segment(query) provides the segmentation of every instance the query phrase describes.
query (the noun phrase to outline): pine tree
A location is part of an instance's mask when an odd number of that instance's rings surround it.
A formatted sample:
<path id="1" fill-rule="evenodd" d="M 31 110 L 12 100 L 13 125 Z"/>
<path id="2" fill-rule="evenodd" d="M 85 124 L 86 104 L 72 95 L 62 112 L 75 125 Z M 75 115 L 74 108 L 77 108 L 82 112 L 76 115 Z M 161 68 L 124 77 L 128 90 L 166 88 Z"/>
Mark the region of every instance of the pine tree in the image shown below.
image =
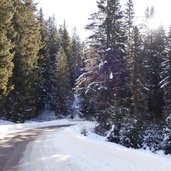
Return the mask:
<path id="1" fill-rule="evenodd" d="M 164 122 L 162 123 L 162 127 L 164 131 L 163 134 L 164 136 L 162 140 L 163 148 L 166 154 L 171 154 L 171 145 L 170 147 L 171 139 L 171 128 L 170 123 L 171 117 L 170 113 L 171 113 L 171 77 L 170 78 L 171 72 L 171 26 L 168 34 L 167 39 L 167 40 L 164 45 L 165 47 L 165 51 L 160 51 L 162 52 L 161 54 L 163 58 L 162 61 L 161 66 L 160 66 L 162 71 L 161 74 L 161 81 L 159 84 L 159 85 L 161 89 L 160 91 L 163 91 L 163 99 L 164 103 L 162 107 L 163 111 L 163 116 Z M 163 50 L 162 48 L 161 50 Z"/>
<path id="2" fill-rule="evenodd" d="M 71 71 L 71 85 L 73 88 L 75 84 L 75 80 L 79 77 L 77 76 L 81 75 L 81 69 L 83 66 L 83 52 L 82 52 L 83 50 L 82 45 L 80 41 L 80 39 L 78 35 L 75 30 L 72 37 L 71 50 L 70 60 L 71 66 L 70 65 Z"/>
<path id="3" fill-rule="evenodd" d="M 164 31 L 162 27 L 159 28 L 159 29 L 155 31 L 151 31 L 147 38 L 145 42 L 144 48 L 145 58 L 146 56 L 145 63 L 146 72 L 145 75 L 145 82 L 146 91 L 148 98 L 148 108 L 150 115 L 150 116 L 153 121 L 162 117 L 162 111 L 163 103 L 162 92 L 160 88 L 159 84 L 161 80 L 161 68 L 160 66 L 163 59 L 166 54 L 165 53 L 165 35 Z"/>
<path id="4" fill-rule="evenodd" d="M 93 14 L 91 18 L 92 23 L 86 27 L 91 30 L 95 33 L 89 38 L 92 38 L 92 45 L 98 49 L 98 52 L 101 58 L 100 66 L 98 73 L 98 76 L 94 77 L 94 84 L 90 86 L 95 88 L 96 92 L 105 95 L 107 98 L 103 103 L 105 114 L 104 116 L 104 111 L 100 115 L 100 111 L 98 111 L 98 107 L 95 105 L 96 109 L 99 113 L 99 119 L 104 122 L 108 123 L 110 126 L 115 125 L 118 130 L 122 124 L 124 116 L 129 113 L 130 108 L 129 103 L 130 94 L 130 90 L 127 84 L 128 80 L 128 73 L 126 67 L 126 49 L 125 45 L 126 41 L 126 35 L 124 29 L 123 17 L 123 12 L 121 9 L 120 2 L 117 0 L 112 1 L 112 0 L 102 0 L 97 2 L 98 4 L 98 12 Z M 104 123 L 100 126 L 108 128 Z M 111 137 L 110 141 L 116 141 Z M 95 100 L 99 103 L 100 100 Z M 102 97 L 101 95 L 97 97 Z"/>
<path id="5" fill-rule="evenodd" d="M 68 98 L 70 94 L 70 71 L 68 59 L 65 53 L 63 48 L 61 46 L 59 53 L 58 59 L 57 62 L 57 72 L 58 84 L 57 82 L 58 88 L 58 97 L 57 110 L 58 114 L 62 114 L 67 115 L 68 113 Z"/>
<path id="6" fill-rule="evenodd" d="M 89 118 L 93 117 L 97 118 L 100 124 L 99 131 L 100 133 L 105 132 L 103 129 L 106 129 L 106 124 L 110 117 L 109 110 L 108 111 L 109 103 L 110 98 L 107 93 L 107 82 L 110 75 L 109 66 L 110 64 L 107 58 L 106 60 L 108 50 L 111 50 L 111 47 L 109 47 L 110 42 L 111 28 L 112 30 L 111 21 L 109 15 L 109 2 L 106 0 L 99 0 L 97 2 L 98 12 L 91 14 L 90 19 L 90 24 L 86 26 L 87 29 L 92 31 L 94 33 L 89 37 L 91 45 L 89 52 L 85 61 L 85 69 L 83 76 L 80 76 L 77 82 L 77 87 L 81 90 L 81 94 L 83 99 L 83 103 L 82 106 L 84 115 Z"/>
<path id="7" fill-rule="evenodd" d="M 47 102 L 48 90 L 49 85 L 47 85 L 49 77 L 48 76 L 48 65 L 50 62 L 49 52 L 48 43 L 48 30 L 47 23 L 44 19 L 43 12 L 41 8 L 38 14 L 38 20 L 40 24 L 41 28 L 40 27 L 41 43 L 41 48 L 39 52 L 38 66 L 39 70 L 39 75 L 38 79 L 39 83 L 37 95 L 37 101 L 38 109 L 39 111 L 46 107 L 48 108 Z"/>
<path id="8" fill-rule="evenodd" d="M 14 28 L 17 33 L 15 40 L 14 39 L 15 45 L 15 49 L 14 47 L 15 54 L 13 62 L 14 62 L 13 76 L 12 81 L 15 87 L 13 91 L 10 95 L 8 112 L 11 113 L 10 118 L 16 121 L 23 120 L 27 118 L 30 118 L 36 114 L 35 96 L 34 96 L 37 85 L 37 66 L 38 54 L 40 47 L 40 35 L 39 28 L 40 30 L 39 24 L 35 15 L 36 8 L 34 3 L 30 0 L 26 0 L 22 1 L 17 0 L 14 2 L 15 12 L 13 20 Z"/>
<path id="9" fill-rule="evenodd" d="M 133 34 L 132 36 L 133 29 L 134 13 L 133 4 L 132 0 L 128 0 L 127 4 L 126 5 L 126 9 L 124 14 L 125 28 L 127 39 L 127 58 L 129 59 L 128 61 L 130 64 L 131 66 L 131 61 L 130 57 L 131 59 L 132 45 L 132 40 L 133 36 L 132 38 Z"/>
<path id="10" fill-rule="evenodd" d="M 14 34 L 14 32 L 12 36 L 11 33 L 13 30 L 12 24 L 12 20 L 14 13 L 13 4 L 12 0 L 3 0 L 1 1 L 0 2 L 0 16 L 1 20 L 0 25 L 0 101 L 3 100 L 12 89 L 12 86 L 10 82 L 10 79 L 12 75 L 13 66 L 13 62 L 12 62 L 14 54 L 13 53 L 13 45 L 12 41 Z"/>
<path id="11" fill-rule="evenodd" d="M 82 108 L 81 109 L 82 117 L 84 117 L 88 119 L 96 118 L 97 116 L 96 114 L 98 113 L 97 110 L 101 110 L 105 111 L 106 108 L 103 106 L 106 104 L 103 104 L 103 99 L 105 99 L 104 101 L 106 102 L 106 96 L 103 94 L 100 93 L 106 88 L 101 81 L 103 77 L 103 75 L 100 75 L 99 72 L 99 67 L 104 64 L 103 63 L 99 64 L 101 58 L 97 51 L 97 49 L 93 47 L 85 47 L 84 50 L 83 61 L 84 65 L 82 69 L 83 71 L 83 73 L 77 78 L 76 83 L 76 88 L 75 86 L 76 93 L 80 94 L 82 98 L 82 102 L 81 104 Z M 100 83 L 102 83 L 100 87 L 99 86 Z M 99 87 L 99 91 L 98 89 Z M 101 92 L 100 90 L 101 88 Z M 101 99 L 100 97 L 101 95 Z"/>
<path id="12" fill-rule="evenodd" d="M 71 54 L 71 39 L 67 30 L 65 22 L 64 23 L 62 31 L 61 40 L 61 45 L 68 59 L 69 59 L 69 58 Z"/>
<path id="13" fill-rule="evenodd" d="M 126 54 L 127 64 L 127 68 L 129 72 L 129 84 L 132 84 L 131 80 L 133 76 L 132 77 L 133 69 L 133 64 L 134 60 L 133 53 L 133 34 L 134 28 L 133 24 L 134 18 L 134 13 L 133 4 L 132 0 L 128 0 L 124 14 L 125 28 L 124 27 L 126 34 Z"/>
<path id="14" fill-rule="evenodd" d="M 65 22 L 64 23 L 63 28 L 60 29 L 60 34 L 61 40 L 60 38 L 61 44 L 62 49 L 63 47 L 64 52 L 67 57 L 67 58 L 69 65 L 69 66 L 70 82 L 70 84 L 69 82 L 70 88 L 69 87 L 70 91 L 72 87 L 73 89 L 74 84 L 73 86 L 74 82 L 74 78 L 72 76 L 72 69 L 73 61 L 74 59 L 73 60 L 71 56 L 71 52 L 72 44 L 71 39 L 67 30 Z M 72 57 L 74 58 L 76 57 Z"/>
<path id="15" fill-rule="evenodd" d="M 144 78 L 143 55 L 143 44 L 142 37 L 137 27 L 134 27 L 133 31 L 132 54 L 133 60 L 132 67 L 133 69 L 131 75 L 131 89 L 132 93 L 133 109 L 133 116 L 139 120 L 141 118 L 147 113 L 148 109 L 147 98 L 145 94 L 144 81 L 145 83 Z"/>
<path id="16" fill-rule="evenodd" d="M 101 51 L 105 51 L 107 49 L 109 37 L 110 33 L 109 34 L 110 28 L 110 24 L 108 22 L 108 18 L 106 17 L 108 2 L 107 0 L 98 0 L 97 3 L 98 11 L 92 14 L 91 15 L 89 19 L 90 20 L 90 24 L 87 25 L 86 28 L 87 29 L 92 31 L 94 33 L 89 37 L 90 41 L 91 45 L 92 45 Z M 107 33 L 107 37 L 106 35 Z"/>
<path id="17" fill-rule="evenodd" d="M 55 22 L 55 17 L 49 17 L 48 21 L 47 22 L 48 35 L 47 44 L 47 48 L 49 52 L 49 59 L 47 62 L 47 68 L 45 88 L 47 96 L 46 97 L 46 105 L 49 110 L 56 110 L 57 98 L 58 89 L 57 88 L 57 80 L 58 82 L 56 70 L 57 68 L 57 63 L 56 61 L 58 56 L 60 45 L 60 41 L 58 31 Z"/>
<path id="18" fill-rule="evenodd" d="M 54 17 L 49 17 L 47 24 L 48 30 L 48 47 L 50 51 L 51 52 L 49 52 L 52 59 L 52 60 L 55 59 L 57 52 L 59 49 L 59 38 L 58 31 L 56 25 L 55 17 L 53 16 Z"/>
<path id="19" fill-rule="evenodd" d="M 170 119 L 171 115 L 170 117 L 171 107 L 171 79 L 170 75 L 171 77 L 171 26 L 169 32 L 166 45 L 167 51 L 167 56 L 164 57 L 162 63 L 161 67 L 162 69 L 162 79 L 160 83 L 160 87 L 163 89 L 164 93 L 164 95 L 163 96 L 165 105 L 164 106 L 164 117 L 167 121 L 169 125 L 170 121 Z"/>

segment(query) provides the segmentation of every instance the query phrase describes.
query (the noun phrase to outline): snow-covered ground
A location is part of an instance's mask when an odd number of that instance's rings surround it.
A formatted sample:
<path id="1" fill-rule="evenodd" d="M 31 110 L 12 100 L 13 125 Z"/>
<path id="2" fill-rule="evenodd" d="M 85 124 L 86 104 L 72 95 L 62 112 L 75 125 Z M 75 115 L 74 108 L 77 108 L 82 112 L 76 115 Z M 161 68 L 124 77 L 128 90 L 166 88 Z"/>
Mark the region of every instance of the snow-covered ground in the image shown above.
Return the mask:
<path id="1" fill-rule="evenodd" d="M 77 124 L 81 122 L 78 120 L 72 121 L 65 119 L 60 119 L 62 120 L 57 120 L 41 122 L 31 121 L 27 121 L 26 123 L 20 124 L 16 124 L 8 121 L 0 120 L 0 139 L 4 138 L 7 135 L 11 133 L 22 132 L 27 130 L 36 128 L 49 126 L 53 126 L 58 125 L 56 126 L 71 124 Z"/>
<path id="2" fill-rule="evenodd" d="M 97 135 L 91 132 L 96 124 L 94 123 L 82 121 L 78 121 L 58 120 L 60 121 L 55 121 L 39 123 L 33 122 L 34 123 L 16 124 L 12 124 L 8 122 L 2 123 L 0 121 L 0 135 L 6 136 L 4 132 L 2 135 L 3 129 L 7 133 L 20 131 L 24 129 L 29 129 L 42 126 L 47 126 L 61 124 L 77 123 L 77 125 L 65 128 L 61 128 L 48 132 L 44 133 L 37 137 L 34 141 L 29 143 L 24 154 L 24 156 L 20 162 L 20 167 L 19 171 L 28 171 L 32 170 L 37 171 L 58 171 L 56 170 L 65 171 L 171 171 L 171 156 L 169 156 L 154 154 L 148 151 L 140 150 L 129 149 L 119 145 L 113 143 L 105 142 L 105 138 Z M 82 135 L 87 133 L 87 136 Z"/>

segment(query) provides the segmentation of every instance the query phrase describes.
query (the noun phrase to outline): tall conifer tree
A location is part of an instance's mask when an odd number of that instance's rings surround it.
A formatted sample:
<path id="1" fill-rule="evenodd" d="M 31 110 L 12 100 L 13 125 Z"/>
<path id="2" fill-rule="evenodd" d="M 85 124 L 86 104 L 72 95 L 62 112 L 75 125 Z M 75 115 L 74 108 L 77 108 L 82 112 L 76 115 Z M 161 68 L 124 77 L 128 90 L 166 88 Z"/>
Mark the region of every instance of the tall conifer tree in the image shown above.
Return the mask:
<path id="1" fill-rule="evenodd" d="M 13 53 L 13 45 L 12 40 L 14 35 L 10 35 L 12 34 L 10 33 L 14 34 L 14 32 L 12 33 L 13 29 L 12 24 L 12 20 L 14 13 L 13 1 L 11 0 L 4 0 L 0 1 L 0 16 L 1 20 L 0 25 L 0 101 L 8 94 L 12 87 L 12 86 L 10 83 L 10 79 L 12 75 L 13 66 L 13 62 L 12 62 L 14 54 Z"/>
<path id="2" fill-rule="evenodd" d="M 58 101 L 57 105 L 58 110 L 57 112 L 61 114 L 67 115 L 68 113 L 68 98 L 70 94 L 70 71 L 68 59 L 65 53 L 63 48 L 61 47 L 60 49 L 58 58 L 57 63 L 57 72 L 58 84 L 57 82 L 58 90 Z"/>
<path id="3" fill-rule="evenodd" d="M 56 27 L 55 18 L 54 16 L 49 18 L 47 22 L 48 36 L 47 42 L 47 46 L 49 53 L 49 58 L 47 61 L 46 83 L 45 86 L 47 96 L 46 99 L 46 105 L 49 110 L 56 110 L 57 100 L 57 96 L 58 92 L 57 85 L 58 80 L 57 77 L 57 64 L 58 56 L 60 45 L 60 40 L 58 31 Z"/>
<path id="4" fill-rule="evenodd" d="M 74 87 L 75 83 L 75 81 L 81 73 L 81 69 L 83 65 L 83 50 L 82 45 L 80 41 L 80 39 L 78 35 L 75 30 L 72 37 L 71 52 L 70 59 L 71 67 L 70 65 L 71 71 L 71 86 Z"/>
<path id="5" fill-rule="evenodd" d="M 165 104 L 163 109 L 164 115 L 164 117 L 167 121 L 168 119 L 168 124 L 170 124 L 170 122 L 171 114 L 170 116 L 171 110 L 171 26 L 168 34 L 168 35 L 166 47 L 167 47 L 167 56 L 164 57 L 163 60 L 161 67 L 162 69 L 162 79 L 160 83 L 160 87 L 163 89 L 164 93 L 163 98 L 164 98 L 164 102 Z"/>
<path id="6" fill-rule="evenodd" d="M 36 114 L 35 96 L 34 96 L 37 85 L 37 79 L 38 75 L 37 68 L 38 55 L 40 47 L 40 28 L 39 24 L 35 15 L 36 7 L 32 0 L 25 0 L 21 1 L 19 0 L 15 0 L 14 5 L 15 9 L 14 20 L 13 18 L 14 24 L 14 28 L 17 33 L 16 37 L 14 41 L 15 43 L 15 47 L 14 52 L 15 50 L 14 63 L 13 78 L 12 80 L 15 87 L 12 93 L 10 99 L 9 97 L 11 106 L 9 107 L 12 120 L 22 120 L 28 118 L 30 118 Z"/>
<path id="7" fill-rule="evenodd" d="M 50 60 L 49 50 L 48 43 L 48 28 L 47 23 L 44 19 L 44 17 L 42 9 L 41 8 L 38 14 L 38 20 L 40 24 L 40 28 L 41 42 L 41 48 L 39 52 L 38 67 L 39 71 L 39 75 L 38 79 L 39 83 L 37 95 L 37 98 L 38 110 L 43 110 L 44 108 L 48 108 L 47 99 L 48 93 L 48 89 L 49 85 L 47 85 L 49 77 L 48 76 L 48 72 Z"/>
<path id="8" fill-rule="evenodd" d="M 126 41 L 126 36 L 124 28 L 123 17 L 124 17 L 119 0 L 102 0 L 97 2 L 98 12 L 91 15 L 92 22 L 86 27 L 91 30 L 95 33 L 89 38 L 92 38 L 92 45 L 97 48 L 101 59 L 99 71 L 99 75 L 94 81 L 94 85 L 92 82 L 91 87 L 95 87 L 97 92 L 105 93 L 107 98 L 106 101 L 106 113 L 104 116 L 103 112 L 99 117 L 104 119 L 100 120 L 110 120 L 110 124 L 117 125 L 115 126 L 119 128 L 123 118 L 124 118 L 123 114 L 129 113 L 129 101 L 130 91 L 128 85 L 127 86 L 128 76 L 126 66 L 126 49 L 125 45 Z"/>

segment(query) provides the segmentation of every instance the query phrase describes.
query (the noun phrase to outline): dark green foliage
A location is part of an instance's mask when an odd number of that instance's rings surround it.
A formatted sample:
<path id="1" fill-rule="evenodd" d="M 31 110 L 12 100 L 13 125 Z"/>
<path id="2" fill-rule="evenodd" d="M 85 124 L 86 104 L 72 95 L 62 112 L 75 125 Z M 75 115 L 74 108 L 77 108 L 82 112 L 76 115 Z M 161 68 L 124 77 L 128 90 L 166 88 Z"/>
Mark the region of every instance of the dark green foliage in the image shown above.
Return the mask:
<path id="1" fill-rule="evenodd" d="M 132 65 L 133 60 L 132 57 L 133 59 L 132 55 L 133 51 L 132 46 L 133 46 L 132 42 L 133 44 L 133 32 L 134 13 L 133 4 L 132 0 L 128 0 L 127 5 L 126 3 L 126 8 L 124 16 L 125 28 L 125 29 L 127 40 L 126 39 L 127 45 L 126 51 L 127 55 L 127 59 L 128 67 L 130 67 L 130 70 Z"/>
<path id="2" fill-rule="evenodd" d="M 92 76 L 92 80 L 88 86 L 89 89 L 94 92 L 91 99 L 94 103 L 94 108 L 98 114 L 98 118 L 107 122 L 110 120 L 115 124 L 119 124 L 122 120 L 120 113 L 128 114 L 129 108 L 129 104 L 127 100 L 130 95 L 129 88 L 127 84 L 128 80 L 128 73 L 126 67 L 126 50 L 125 46 L 126 40 L 126 35 L 124 30 L 123 17 L 123 12 L 121 8 L 120 4 L 118 0 L 112 1 L 98 1 L 98 13 L 93 14 L 91 19 L 92 23 L 86 28 L 93 30 L 94 34 L 90 37 L 93 39 L 93 45 L 97 50 L 99 57 L 100 55 L 99 61 L 96 61 L 96 66 L 92 68 L 93 70 Z M 108 111 L 107 114 L 104 115 L 104 110 Z M 97 15 L 101 15 L 101 18 L 98 18 Z M 103 98 L 104 94 L 106 98 Z M 94 102 L 94 98 L 96 101 Z"/>
<path id="3" fill-rule="evenodd" d="M 60 29 L 62 29 L 61 32 L 61 45 L 68 59 L 70 58 L 71 52 L 71 40 L 68 32 L 66 27 L 65 22 L 63 28 Z"/>
<path id="4" fill-rule="evenodd" d="M 75 33 L 73 37 L 72 42 L 65 25 L 58 33 L 54 17 L 49 17 L 48 21 L 44 21 L 42 9 L 37 13 L 36 4 L 34 4 L 33 0 L 13 0 L 15 1 L 8 0 L 6 1 L 2 0 L 0 3 L 0 15 L 1 17 L 0 30 L 0 102 L 1 116 L 16 122 L 22 122 L 27 119 L 31 118 L 43 110 L 53 110 L 60 114 L 67 114 L 72 103 L 72 89 L 75 83 L 75 79 L 80 75 L 81 55 L 82 48 L 78 37 Z"/>
<path id="5" fill-rule="evenodd" d="M 48 39 L 48 30 L 47 23 L 44 19 L 43 16 L 43 12 L 41 8 L 38 14 L 38 19 L 40 26 L 41 45 L 41 47 L 39 51 L 38 66 L 38 80 L 37 97 L 36 99 L 37 103 L 37 107 L 39 111 L 43 110 L 46 104 L 47 96 L 48 94 L 47 89 L 49 85 L 47 87 L 48 73 L 48 66 L 50 58 L 49 56 Z"/>
<path id="6" fill-rule="evenodd" d="M 47 22 L 47 40 L 44 41 L 46 41 L 45 44 L 47 55 L 46 57 L 47 59 L 45 67 L 44 80 L 45 78 L 44 88 L 43 88 L 45 92 L 45 102 L 44 100 L 45 108 L 46 108 L 54 110 L 57 103 L 57 96 L 58 92 L 57 85 L 58 80 L 57 79 L 57 59 L 59 48 L 59 38 L 58 31 L 55 24 L 55 18 L 50 16 Z"/>
<path id="7" fill-rule="evenodd" d="M 159 84 L 161 80 L 161 64 L 166 55 L 165 44 L 165 38 L 166 40 L 165 34 L 163 28 L 159 28 L 158 30 L 151 32 L 151 33 L 147 38 L 145 41 L 144 54 L 146 58 L 145 61 L 146 68 L 145 71 L 146 71 L 145 76 L 145 83 L 148 90 L 147 89 L 148 103 L 148 109 L 151 114 L 152 119 L 158 119 L 162 117 L 162 112 L 163 100 L 162 98 L 163 94 Z"/>
<path id="8" fill-rule="evenodd" d="M 40 30 L 39 32 L 40 27 L 36 17 L 34 13 L 35 11 L 35 6 L 32 1 L 27 0 L 25 1 L 15 1 L 14 6 L 15 4 L 15 12 L 13 18 L 14 29 L 17 34 L 14 40 L 15 46 L 14 51 L 15 53 L 13 63 L 14 61 L 14 65 L 12 81 L 14 85 L 14 89 L 9 96 L 9 100 L 8 103 L 9 107 L 7 112 L 11 114 L 9 117 L 13 120 L 17 121 L 23 119 L 30 118 L 36 114 L 36 101 L 35 92 L 37 85 L 38 72 L 37 69 L 38 54 L 40 47 Z"/>
<path id="9" fill-rule="evenodd" d="M 170 104 L 171 100 L 170 91 L 170 43 L 170 35 L 167 37 L 163 28 L 151 29 L 149 25 L 154 15 L 154 8 L 147 8 L 145 14 L 146 21 L 143 24 L 143 31 L 134 25 L 134 15 L 133 4 L 131 0 L 128 1 L 125 12 L 121 11 L 119 0 L 99 0 L 97 3 L 98 11 L 90 16 L 91 23 L 86 27 L 94 33 L 90 36 L 91 48 L 95 53 L 88 52 L 84 59 L 85 67 L 82 68 L 84 72 L 77 80 L 76 85 L 76 89 L 82 98 L 82 112 L 84 117 L 97 120 L 99 124 L 95 131 L 102 135 L 106 135 L 109 141 L 115 142 L 133 148 L 149 148 L 153 151 L 163 149 L 166 153 L 170 153 L 170 128 L 171 115 Z"/>
<path id="10" fill-rule="evenodd" d="M 99 73 L 98 72 L 98 68 L 97 66 L 100 59 L 100 57 L 97 53 L 96 49 L 92 48 L 91 49 L 87 49 L 85 53 L 87 54 L 84 57 L 85 62 L 84 60 L 85 67 L 82 69 L 84 70 L 82 75 L 77 79 L 76 84 L 76 88 L 75 88 L 77 93 L 81 94 L 82 98 L 82 108 L 81 112 L 85 115 L 83 116 L 90 119 L 96 116 L 93 115 L 98 111 L 96 111 L 97 100 L 99 100 L 100 103 L 102 99 L 97 95 L 100 95 L 98 91 L 97 92 L 98 85 L 95 89 L 95 86 L 97 82 L 95 80 L 94 82 L 94 77 L 98 77 Z M 102 108 L 103 110 L 103 105 Z"/>
<path id="11" fill-rule="evenodd" d="M 70 60 L 71 76 L 71 87 L 74 87 L 75 85 L 75 81 L 79 76 L 82 72 L 81 69 L 83 66 L 83 50 L 82 45 L 80 41 L 79 37 L 76 32 L 76 29 L 72 37 L 71 51 Z"/>
<path id="12" fill-rule="evenodd" d="M 62 47 L 65 54 L 66 55 L 69 66 L 70 81 L 69 85 L 71 90 L 72 86 L 73 87 L 74 78 L 71 79 L 72 75 L 72 72 L 74 65 L 73 61 L 75 57 L 73 56 L 72 58 L 71 53 L 72 44 L 71 39 L 68 32 L 64 21 L 63 29 L 62 27 L 60 30 L 60 35 L 61 47 Z"/>
<path id="13" fill-rule="evenodd" d="M 132 103 L 132 110 L 133 116 L 138 119 L 143 118 L 146 113 L 147 113 L 148 109 L 147 97 L 145 93 L 146 92 L 146 88 L 144 84 L 145 82 L 144 74 L 145 70 L 144 66 L 143 65 L 144 61 L 143 54 L 143 44 L 142 37 L 137 27 L 134 27 L 132 37 L 132 52 L 131 57 L 132 55 L 132 61 L 130 75 L 130 86 L 132 95 L 131 99 Z"/>
<path id="14" fill-rule="evenodd" d="M 134 24 L 134 13 L 132 0 L 128 0 L 125 11 L 122 10 L 119 0 L 97 0 L 98 11 L 90 16 L 91 23 L 86 27 L 93 32 L 90 38 L 88 45 L 82 43 L 75 31 L 71 39 L 65 24 L 58 30 L 53 16 L 44 21 L 42 9 L 37 14 L 36 5 L 32 0 L 1 0 L 0 5 L 0 103 L 1 117 L 20 122 L 33 117 L 44 109 L 54 111 L 58 117 L 74 116 L 71 110 L 75 92 L 81 96 L 81 117 L 91 120 L 96 120 L 99 124 L 96 128 L 96 132 L 107 137 L 108 141 L 118 143 L 130 148 L 149 148 L 154 151 L 163 149 L 167 155 L 171 153 L 171 127 L 170 125 L 171 119 L 171 30 L 167 35 L 162 27 L 155 29 L 151 29 L 149 25 L 154 15 L 154 9 L 148 7 L 145 12 L 145 16 L 146 20 L 143 24 L 143 30 Z"/>
<path id="15" fill-rule="evenodd" d="M 166 54 L 163 58 L 162 65 L 161 63 L 162 73 L 162 79 L 160 83 L 160 86 L 164 92 L 164 95 L 163 96 L 165 105 L 164 106 L 164 114 L 165 118 L 166 118 L 170 119 L 168 121 L 168 125 L 170 121 L 171 102 L 171 27 L 169 31 L 166 47 L 167 49 L 167 57 Z"/>
<path id="16" fill-rule="evenodd" d="M 58 116 L 63 115 L 61 114 L 68 115 L 69 105 L 70 107 L 69 102 L 71 90 L 71 68 L 70 61 L 71 47 L 70 38 L 67 30 L 64 24 L 64 28 L 60 28 L 59 32 L 58 32 L 56 27 L 54 18 L 49 18 L 48 23 L 48 41 L 49 57 L 50 57 L 47 69 L 47 76 L 48 74 L 47 81 L 47 94 L 46 105 L 48 105 L 50 109 L 55 111 Z"/>
<path id="17" fill-rule="evenodd" d="M 56 106 L 57 106 L 57 110 L 58 114 L 62 114 L 66 115 L 68 114 L 68 110 L 69 96 L 71 92 L 70 85 L 70 71 L 68 59 L 65 53 L 63 48 L 61 47 L 59 51 L 58 60 L 56 61 L 57 63 L 57 70 L 58 76 L 57 74 L 58 83 L 57 81 L 58 93 L 58 100 Z"/>
<path id="18" fill-rule="evenodd" d="M 13 1 L 11 0 L 3 0 L 1 1 L 0 2 L 0 17 L 1 21 L 0 24 L 0 101 L 2 101 L 12 89 L 13 88 L 11 82 L 10 84 L 10 79 L 12 75 L 13 64 L 12 59 L 13 61 L 14 54 L 12 53 L 13 45 L 11 41 L 12 38 L 13 40 L 14 33 L 14 31 L 12 36 L 11 34 L 13 30 L 12 22 L 12 18 L 14 13 L 13 5 Z"/>
<path id="19" fill-rule="evenodd" d="M 167 42 L 165 46 L 166 46 L 167 55 L 164 56 L 163 59 L 161 66 L 162 70 L 162 79 L 159 85 L 161 89 L 163 92 L 163 98 L 164 102 L 163 111 L 164 124 L 163 124 L 165 127 L 165 132 L 164 145 L 165 143 L 164 149 L 166 154 L 171 154 L 171 127 L 170 123 L 171 119 L 171 27 L 168 34 Z"/>

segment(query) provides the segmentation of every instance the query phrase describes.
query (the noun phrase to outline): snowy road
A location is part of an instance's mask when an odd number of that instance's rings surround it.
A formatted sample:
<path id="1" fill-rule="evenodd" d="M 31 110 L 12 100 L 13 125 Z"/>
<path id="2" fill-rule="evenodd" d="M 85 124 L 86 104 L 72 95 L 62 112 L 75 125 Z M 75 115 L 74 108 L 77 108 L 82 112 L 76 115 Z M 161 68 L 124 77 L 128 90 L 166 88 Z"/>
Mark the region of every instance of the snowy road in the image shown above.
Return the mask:
<path id="1" fill-rule="evenodd" d="M 61 129 L 54 129 L 44 133 L 39 136 L 33 141 L 28 144 L 25 152 L 24 153 L 24 157 L 20 160 L 19 165 L 18 171 L 66 171 L 81 171 L 81 169 L 75 164 L 70 160 L 70 156 L 67 154 L 60 151 L 60 149 L 57 149 L 55 145 L 55 141 L 56 143 L 60 137 L 60 136 L 54 140 L 54 135 L 59 132 L 63 131 L 64 128 L 59 128 Z M 66 140 L 69 141 L 69 140 L 70 139 Z"/>
<path id="2" fill-rule="evenodd" d="M 0 126 L 2 128 L 8 132 L 21 130 L 25 128 L 39 126 L 44 124 L 47 127 L 43 128 L 36 128 L 26 131 L 22 133 L 15 133 L 13 137 L 7 133 L 8 137 L 0 139 L 0 171 L 171 171 L 171 156 L 161 155 L 154 154 L 148 151 L 143 150 L 139 150 L 129 149 L 119 145 L 113 143 L 105 142 L 103 137 L 98 136 L 90 131 L 93 127 L 93 124 L 89 122 L 78 122 L 77 125 L 69 127 L 49 126 L 59 123 L 59 121 L 38 124 L 40 123 L 29 123 L 29 127 L 26 123 L 22 125 L 4 125 Z M 88 136 L 86 137 L 80 134 L 84 127 L 88 130 Z M 73 121 L 67 121 L 66 123 L 70 124 L 74 124 Z M 48 128 L 46 124 L 49 124 Z"/>
<path id="3" fill-rule="evenodd" d="M 75 125 L 75 129 L 72 129 L 72 127 L 67 128 L 63 128 L 44 133 L 39 136 L 33 141 L 29 143 L 24 154 L 24 158 L 19 162 L 21 163 L 19 171 L 82 171 L 171 171 L 171 160 L 154 154 L 150 154 L 143 152 L 126 148 L 112 143 L 102 142 L 95 140 L 82 136 L 74 131 L 79 128 Z"/>
<path id="4" fill-rule="evenodd" d="M 51 126 L 39 128 L 28 130 L 24 132 L 14 133 L 9 134 L 4 138 L 0 140 L 0 171 L 15 171 L 20 170 L 20 165 L 21 163 L 19 162 L 20 160 L 23 156 L 23 154 L 28 143 L 33 141 L 34 143 L 34 138 L 35 140 L 37 136 L 43 132 L 44 134 L 47 133 L 59 130 L 62 127 L 71 126 L 69 125 L 61 125 L 59 126 Z"/>
<path id="5" fill-rule="evenodd" d="M 105 142 L 96 141 L 80 135 L 70 128 L 66 128 L 49 134 L 44 134 L 37 138 L 35 142 L 29 144 L 25 153 L 24 157 L 21 162 L 24 164 L 20 171 L 75 171 L 171 171 L 171 160 L 166 158 L 161 157 L 157 155 L 153 154 L 125 148 L 119 145 L 114 144 Z"/>

